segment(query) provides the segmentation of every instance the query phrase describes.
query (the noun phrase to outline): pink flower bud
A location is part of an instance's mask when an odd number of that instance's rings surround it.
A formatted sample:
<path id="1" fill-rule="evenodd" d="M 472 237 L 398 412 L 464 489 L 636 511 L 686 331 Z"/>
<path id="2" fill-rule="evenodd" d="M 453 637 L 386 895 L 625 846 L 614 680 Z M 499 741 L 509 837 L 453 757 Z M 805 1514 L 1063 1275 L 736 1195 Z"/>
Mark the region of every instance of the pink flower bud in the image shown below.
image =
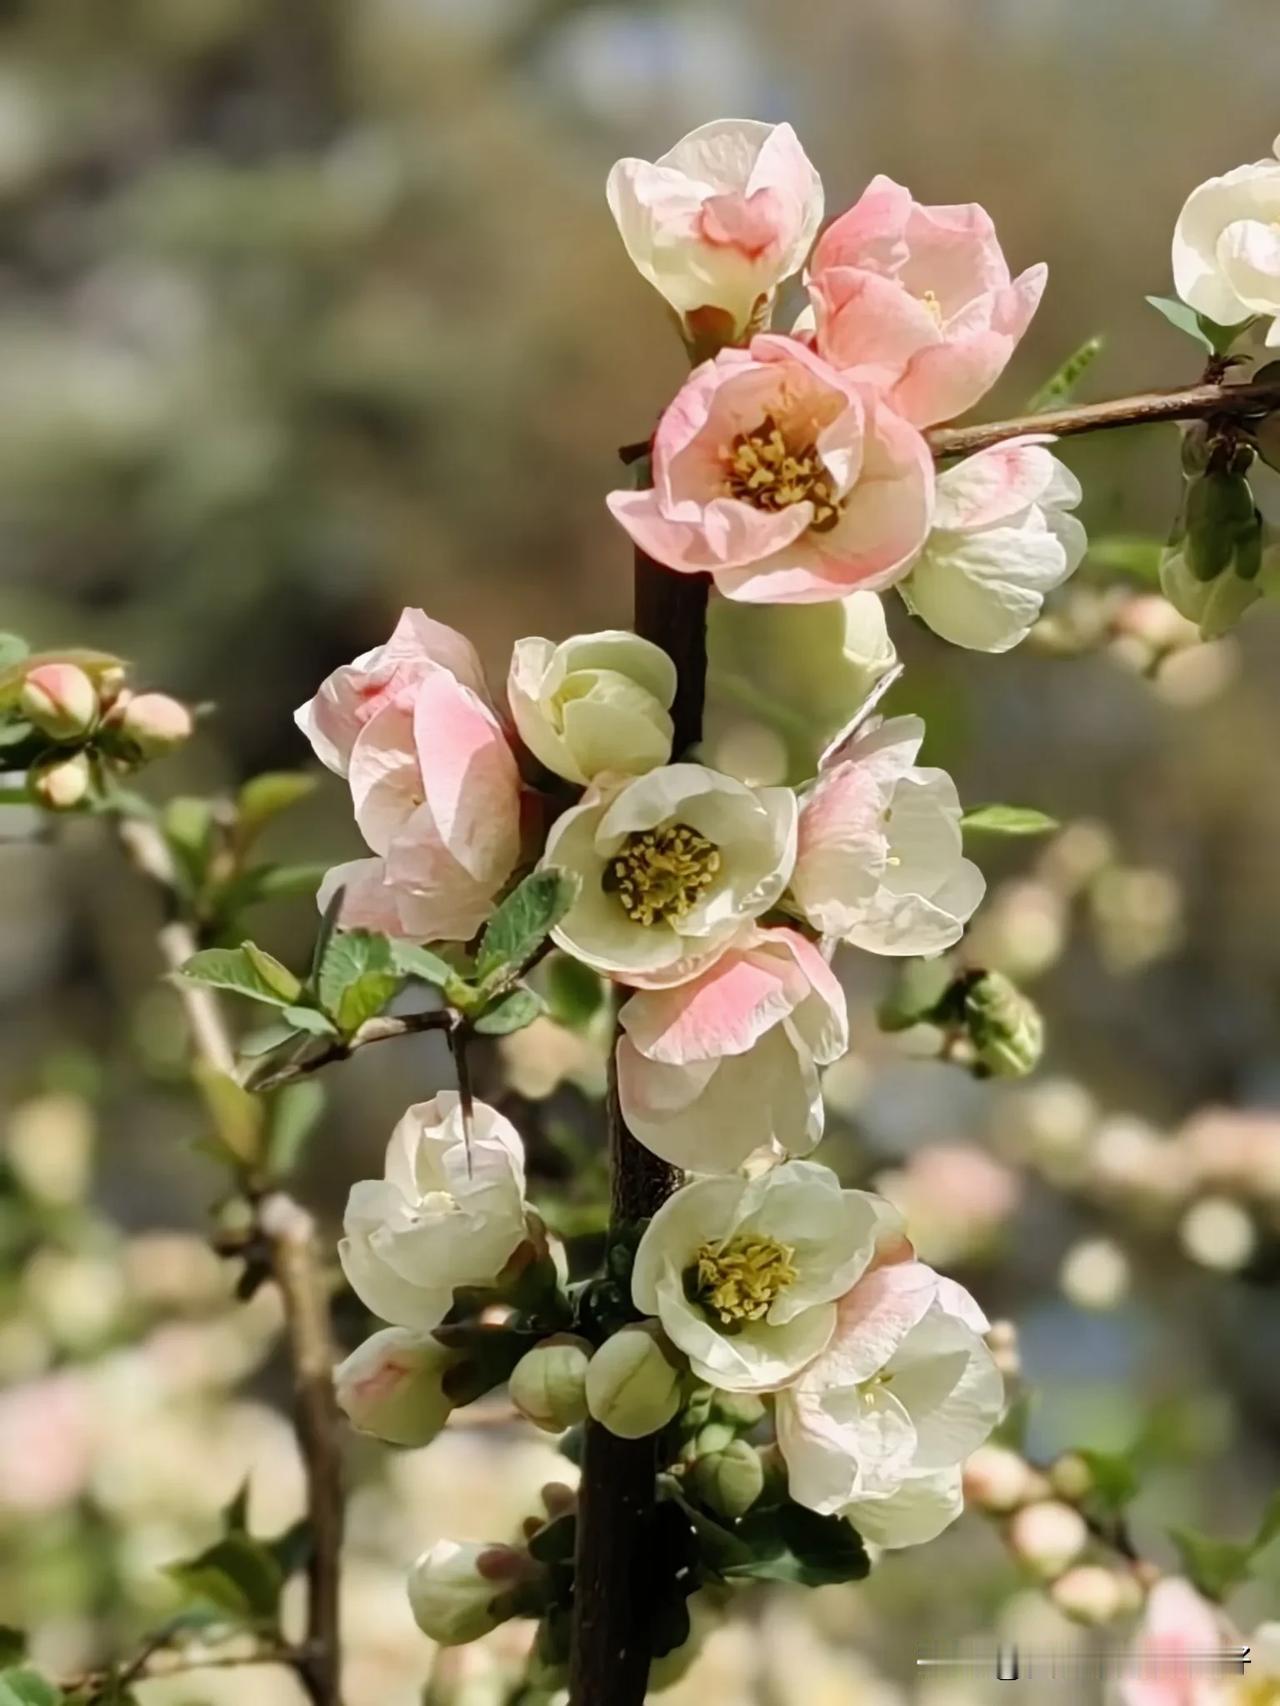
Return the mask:
<path id="1" fill-rule="evenodd" d="M 36 801 L 50 810 L 63 811 L 74 809 L 84 801 L 91 786 L 91 770 L 87 758 L 80 752 L 71 757 L 33 767 L 29 775 L 29 788 Z"/>
<path id="2" fill-rule="evenodd" d="M 423 1334 L 394 1326 L 373 1334 L 337 1367 L 334 1378 L 338 1405 L 355 1428 L 390 1443 L 415 1447 L 429 1443 L 446 1423 L 453 1405 L 444 1390 L 444 1377 L 459 1358 L 429 1333 Z"/>
<path id="3" fill-rule="evenodd" d="M 1012 1519 L 1009 1530 L 1010 1547 L 1021 1561 L 1045 1579 L 1051 1580 L 1061 1575 L 1085 1547 L 1089 1535 L 1083 1517 L 1069 1505 L 1053 1500 L 1046 1500 L 1022 1507 Z"/>
<path id="4" fill-rule="evenodd" d="M 1124 1583 L 1114 1570 L 1098 1565 L 1083 1564 L 1071 1568 L 1054 1583 L 1050 1591 L 1053 1602 L 1067 1617 L 1087 1625 L 1098 1625 L 1110 1622 L 1128 1608 Z"/>
<path id="5" fill-rule="evenodd" d="M 986 1512 L 1003 1513 L 1012 1510 L 1026 1501 L 1032 1486 L 1032 1476 L 1028 1465 L 1018 1453 L 999 1445 L 987 1445 L 979 1448 L 964 1464 L 963 1483 L 966 1500 Z"/>
<path id="6" fill-rule="evenodd" d="M 98 718 L 99 700 L 92 681 L 82 669 L 74 665 L 55 662 L 37 665 L 25 677 L 20 698 L 20 712 L 41 732 L 58 741 L 75 740 L 89 733 Z"/>
<path id="7" fill-rule="evenodd" d="M 193 732 L 193 719 L 188 708 L 166 694 L 148 693 L 130 697 L 124 704 L 116 726 L 129 743 L 145 758 L 159 757 L 185 743 Z"/>

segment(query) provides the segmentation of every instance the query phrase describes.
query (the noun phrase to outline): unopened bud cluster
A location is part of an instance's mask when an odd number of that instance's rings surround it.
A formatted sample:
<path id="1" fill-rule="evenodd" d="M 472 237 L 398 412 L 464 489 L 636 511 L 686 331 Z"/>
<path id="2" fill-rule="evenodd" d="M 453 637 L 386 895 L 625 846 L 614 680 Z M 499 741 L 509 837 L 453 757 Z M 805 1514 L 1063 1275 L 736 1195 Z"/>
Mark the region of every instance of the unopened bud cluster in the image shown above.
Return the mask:
<path id="1" fill-rule="evenodd" d="M 52 656 L 34 661 L 24 674 L 17 692 L 12 749 L 26 759 L 29 790 L 34 801 L 52 811 L 71 811 L 88 802 L 101 776 L 111 770 L 127 770 L 164 755 L 189 739 L 194 727 L 190 710 L 175 699 L 160 693 L 135 694 L 125 686 L 124 668 L 111 662 L 82 663 Z"/>

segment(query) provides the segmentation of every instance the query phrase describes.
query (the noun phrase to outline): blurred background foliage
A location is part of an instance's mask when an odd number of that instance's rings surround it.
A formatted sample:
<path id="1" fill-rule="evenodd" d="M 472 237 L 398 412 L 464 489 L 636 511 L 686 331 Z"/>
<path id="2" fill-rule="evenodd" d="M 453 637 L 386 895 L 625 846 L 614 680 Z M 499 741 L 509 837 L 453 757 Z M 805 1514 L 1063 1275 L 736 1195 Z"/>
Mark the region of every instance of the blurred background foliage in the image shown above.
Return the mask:
<path id="1" fill-rule="evenodd" d="M 1015 266 L 1049 260 L 1049 295 L 988 413 L 1015 412 L 1086 336 L 1107 340 L 1084 385 L 1093 396 L 1194 379 L 1196 355 L 1142 300 L 1168 288 L 1168 236 L 1191 186 L 1269 148 L 1280 26 L 1273 0 L 904 0 L 852 6 L 837 0 L 636 0 L 6 0 L 0 13 L 0 528 L 7 627 L 41 644 L 92 643 L 134 659 L 140 680 L 210 706 L 199 740 L 154 781 L 193 794 L 304 760 L 290 713 L 329 668 L 385 636 L 406 602 L 469 632 L 499 683 L 512 639 L 627 622 L 628 554 L 602 508 L 621 444 L 642 434 L 681 379 L 682 354 L 657 302 L 628 268 L 603 204 L 603 176 L 620 153 L 657 154 L 693 124 L 724 112 L 794 121 L 838 211 L 880 170 L 932 201 L 982 199 Z M 891 611 L 907 672 L 891 703 L 927 716 L 929 758 L 954 770 L 964 798 L 1038 805 L 1075 827 L 1054 842 L 980 845 L 994 892 L 971 953 L 1029 979 L 1050 1023 L 1043 1079 L 1025 1091 L 979 1086 L 878 1036 L 872 1011 L 891 983 L 885 965 L 849 960 L 858 1058 L 832 1075 L 833 1155 L 852 1180 L 890 1174 L 934 1252 L 1021 1329 L 1037 1451 L 1159 1437 L 1136 1525 L 1158 1556 L 1168 1521 L 1242 1533 L 1278 1474 L 1280 1334 L 1274 1303 L 1280 1088 L 1279 781 L 1274 759 L 1280 624 L 1269 606 L 1231 640 L 1185 650 L 1155 671 L 1133 600 L 1150 589 L 1095 563 L 1060 601 L 1041 642 L 1002 659 L 953 652 Z M 173 999 L 155 986 L 145 898 L 92 825 L 75 825 L 52 847 L 13 837 L 0 846 L 0 1076 L 9 1113 L 0 1224 L 0 1621 L 34 1622 L 48 1663 L 72 1670 L 157 1614 L 156 1566 L 198 1543 L 249 1468 L 268 1528 L 291 1516 L 298 1493 L 266 1300 L 240 1313 L 196 1237 L 216 1179 L 198 1153 Z M 994 1536 L 971 1516 L 935 1550 L 891 1562 L 867 1587 L 784 1604 L 719 1639 L 694 1690 L 723 1703 L 895 1700 L 919 1644 L 1034 1611 Z M 545 1447 L 453 1431 L 419 1461 L 363 1452 L 352 1534 L 353 1704 L 412 1702 L 429 1658 L 404 1609 L 399 1566 L 438 1532 L 494 1533 L 549 1473 Z M 374 1171 L 394 1116 L 447 1077 L 436 1043 L 422 1037 L 344 1067 L 307 1160 L 304 1193 L 335 1221 L 350 1180 Z M 589 1035 L 527 1033 L 507 1047 L 512 1094 L 573 1226 L 591 1221 L 591 1102 L 600 1056 Z M 1160 429 L 1071 444 L 1092 535 L 1163 537 L 1179 490 L 1174 433 Z M 1213 1130 L 1180 1173 L 1165 1137 L 1211 1104 L 1258 1109 L 1256 1158 L 1222 1180 Z M 357 847 L 336 783 L 270 831 L 280 857 L 336 861 Z M 315 926 L 305 900 L 263 909 L 258 937 L 299 964 Z M 1189 1233 L 1183 1208 L 1205 1190 L 1247 1218 L 1212 1221 Z M 213 1678 L 152 1699 L 241 1699 L 244 1683 Z"/>

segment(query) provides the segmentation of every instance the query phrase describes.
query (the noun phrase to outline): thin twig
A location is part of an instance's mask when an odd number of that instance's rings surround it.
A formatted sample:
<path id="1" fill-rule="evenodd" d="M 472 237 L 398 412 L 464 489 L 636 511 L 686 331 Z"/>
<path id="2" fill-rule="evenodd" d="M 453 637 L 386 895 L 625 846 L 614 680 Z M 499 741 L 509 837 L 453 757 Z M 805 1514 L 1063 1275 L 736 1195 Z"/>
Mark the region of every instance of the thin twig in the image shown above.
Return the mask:
<path id="1" fill-rule="evenodd" d="M 344 1060 L 365 1047 L 375 1043 L 434 1030 L 447 1030 L 451 1024 L 451 1014 L 442 1008 L 425 1012 L 399 1016 L 379 1015 L 367 1020 L 347 1039 L 336 1038 L 317 1051 L 279 1066 L 249 1073 L 244 1087 L 257 1092 L 271 1090 L 317 1071 L 331 1064 Z"/>
<path id="2" fill-rule="evenodd" d="M 1204 383 L 1183 389 L 1145 393 L 971 426 L 930 428 L 924 435 L 937 458 L 966 455 L 1027 434 L 1049 434 L 1060 437 L 1155 423 L 1226 416 L 1234 418 L 1262 416 L 1280 408 L 1280 381 L 1245 384 Z"/>
<path id="3" fill-rule="evenodd" d="M 139 1653 L 125 1667 L 90 1671 L 62 1681 L 59 1686 L 67 1695 L 95 1697 L 104 1690 L 125 1687 L 134 1682 L 155 1680 L 212 1670 L 280 1665 L 297 1670 L 307 1662 L 309 1650 L 306 1644 L 262 1643 L 249 1649 L 226 1652 L 210 1652 L 171 1647 L 172 1632 L 167 1630 L 145 1642 Z"/>
<path id="4" fill-rule="evenodd" d="M 304 1466 L 311 1539 L 306 1642 L 289 1657 L 314 1706 L 340 1706 L 339 1572 L 344 1508 L 341 1471 L 340 1420 L 331 1379 L 334 1360 L 328 1300 L 314 1224 L 309 1214 L 283 1192 L 274 1192 L 255 1202 L 255 1224 L 270 1253 L 271 1270 L 283 1296 L 294 1379 L 297 1433 Z M 145 819 L 119 819 L 118 836 L 133 865 L 157 885 L 170 915 L 156 935 L 165 970 L 176 973 L 200 946 L 190 922 L 181 916 L 180 893 L 169 848 L 158 828 Z M 174 978 L 174 983 L 186 1014 L 196 1060 L 220 1072 L 233 1073 L 236 1047 L 214 991 Z"/>

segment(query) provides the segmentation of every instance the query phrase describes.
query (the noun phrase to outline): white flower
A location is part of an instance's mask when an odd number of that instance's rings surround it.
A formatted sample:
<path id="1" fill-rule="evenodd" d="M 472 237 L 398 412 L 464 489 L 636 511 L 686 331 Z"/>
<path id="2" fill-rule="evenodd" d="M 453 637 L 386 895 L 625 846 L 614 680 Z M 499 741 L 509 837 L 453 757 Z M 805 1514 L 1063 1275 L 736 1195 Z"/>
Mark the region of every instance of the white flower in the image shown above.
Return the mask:
<path id="1" fill-rule="evenodd" d="M 803 799 L 791 893 L 803 914 L 818 930 L 870 952 L 888 955 L 932 955 L 957 942 L 986 889 L 980 870 L 963 856 L 962 811 L 953 781 L 942 769 L 915 767 L 925 728 L 918 717 L 902 717 L 862 731 L 838 753 Z"/>
<path id="2" fill-rule="evenodd" d="M 609 176 L 606 197 L 631 260 L 684 321 L 699 309 L 713 309 L 728 317 L 729 340 L 747 330 L 780 281 L 798 271 L 815 237 L 823 212 L 822 184 L 790 126 L 741 120 L 717 120 L 693 130 L 655 163 L 628 157 L 616 163 Z"/>
<path id="3" fill-rule="evenodd" d="M 338 1254 L 353 1290 L 374 1314 L 395 1325 L 427 1332 L 439 1324 L 450 1309 L 455 1288 L 491 1286 L 526 1235 L 523 1150 L 518 1134 L 507 1120 L 482 1102 L 474 1103 L 468 1142 L 459 1096 L 443 1091 L 431 1101 L 411 1106 L 395 1128 L 388 1146 L 384 1180 L 358 1182 L 350 1192 Z"/>
<path id="4" fill-rule="evenodd" d="M 962 1461 L 986 1439 L 1004 1407 L 1003 1380 L 982 1337 L 988 1322 L 966 1291 L 917 1261 L 888 1261 L 862 1277 L 839 1301 L 837 1326 L 825 1351 L 777 1400 L 778 1442 L 787 1465 L 791 1497 L 821 1514 L 844 1513 L 865 1537 L 883 1546 L 916 1544 L 942 1530 L 962 1509 L 961 1472 Z"/>
<path id="5" fill-rule="evenodd" d="M 1081 501 L 1082 491 L 1074 475 L 1037 440 L 1023 437 L 980 452 L 938 476 L 933 529 L 907 580 L 899 585 L 906 603 L 935 633 L 954 644 L 986 652 L 1005 652 L 1024 638 L 1040 614 L 1046 593 L 1065 581 L 1079 565 L 1088 544 L 1084 528 L 1069 511 Z"/>
<path id="6" fill-rule="evenodd" d="M 445 1539 L 437 1542 L 418 1558 L 409 1575 L 408 1590 L 412 1613 L 421 1630 L 441 1646 L 461 1645 L 478 1639 L 499 1626 L 510 1612 L 495 1603 L 507 1593 L 519 1562 L 513 1549 L 473 1542 L 458 1542 Z"/>
<path id="7" fill-rule="evenodd" d="M 1280 345 L 1280 159 L 1280 138 L 1271 158 L 1239 167 L 1200 185 L 1185 202 L 1176 224 L 1172 248 L 1173 274 L 1178 295 L 1196 312 L 1221 325 L 1235 325 L 1257 315 L 1271 318 L 1266 341 L 1271 348 Z"/>
<path id="8" fill-rule="evenodd" d="M 861 590 L 840 599 L 805 605 L 758 605 L 712 596 L 707 621 L 707 700 L 704 715 L 704 751 L 718 767 L 747 781 L 808 780 L 817 770 L 821 756 L 897 664 L 897 655 L 887 630 L 884 602 L 875 592 Z M 771 748 L 779 754 L 775 770 L 766 776 L 751 768 L 758 752 Z M 746 755 L 746 768 L 737 761 L 739 751 Z"/>
<path id="9" fill-rule="evenodd" d="M 648 1148 L 674 1165 L 706 1173 L 733 1171 L 757 1148 L 774 1144 L 794 1154 L 805 1154 L 817 1144 L 823 1131 L 823 1107 L 818 1069 L 843 1055 L 849 1040 L 844 992 L 819 950 L 795 930 L 755 929 L 697 979 L 673 989 L 638 992 L 621 1009 L 617 1063 L 620 1104 L 627 1127 Z"/>
<path id="10" fill-rule="evenodd" d="M 628 631 L 613 630 L 572 638 L 558 645 L 537 636 L 516 642 L 508 682 L 508 699 L 517 730 L 531 752 L 548 769 L 574 783 L 587 784 L 603 771 L 635 776 L 665 763 L 670 758 L 673 728 L 669 710 L 676 692 L 676 667 L 662 649 Z"/>
<path id="11" fill-rule="evenodd" d="M 389 1327 L 374 1334 L 352 1352 L 333 1372 L 338 1405 L 355 1428 L 389 1443 L 417 1447 L 427 1445 L 445 1425 L 453 1406 L 443 1387 L 444 1376 L 459 1360 L 458 1353 L 445 1347 L 430 1333 L 418 1333 L 402 1327 Z"/>
<path id="12" fill-rule="evenodd" d="M 686 981 L 713 962 L 747 923 L 774 904 L 784 889 L 794 860 L 797 801 L 788 788 L 754 789 L 696 764 L 677 764 L 653 771 L 619 787 L 597 785 L 551 827 L 543 863 L 575 872 L 583 881 L 579 897 L 553 935 L 558 945 L 595 968 L 639 987 L 662 987 Z"/>
<path id="13" fill-rule="evenodd" d="M 884 1200 L 864 1192 L 843 1190 L 834 1172 L 813 1162 L 787 1162 L 750 1181 L 731 1176 L 698 1179 L 679 1188 L 656 1213 L 639 1242 L 632 1278 L 633 1301 L 644 1314 L 657 1317 L 670 1340 L 687 1355 L 695 1376 L 724 1391 L 766 1391 L 782 1386 L 823 1351 L 836 1324 L 836 1303 L 870 1264 L 878 1238 L 898 1225 L 896 1214 Z"/>

